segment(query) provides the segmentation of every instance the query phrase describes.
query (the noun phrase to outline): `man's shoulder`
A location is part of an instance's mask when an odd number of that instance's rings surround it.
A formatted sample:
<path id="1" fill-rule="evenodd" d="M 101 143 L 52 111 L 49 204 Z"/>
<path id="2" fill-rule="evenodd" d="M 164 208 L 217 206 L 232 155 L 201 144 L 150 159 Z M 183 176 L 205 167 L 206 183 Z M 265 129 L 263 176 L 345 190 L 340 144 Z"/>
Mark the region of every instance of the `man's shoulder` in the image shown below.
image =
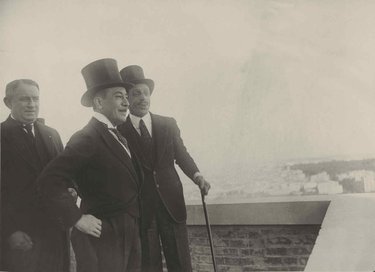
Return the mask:
<path id="1" fill-rule="evenodd" d="M 72 143 L 83 143 L 91 141 L 98 136 L 97 130 L 95 128 L 95 120 L 91 119 L 90 122 L 81 129 L 75 132 L 71 137 L 67 145 L 71 144 Z"/>
<path id="2" fill-rule="evenodd" d="M 172 117 L 160 115 L 158 114 L 150 113 L 151 115 L 151 117 L 153 121 L 157 121 L 167 123 L 174 123 L 176 122 L 174 118 Z"/>
<path id="3" fill-rule="evenodd" d="M 10 138 L 12 135 L 12 131 L 17 127 L 15 123 L 9 118 L 7 118 L 7 119 L 2 122 L 1 122 L 0 126 L 1 136 L 2 139 L 7 137 L 9 134 Z"/>
<path id="4" fill-rule="evenodd" d="M 54 128 L 51 127 L 44 124 L 45 123 L 39 120 L 36 120 L 35 123 L 37 124 L 38 128 L 44 129 L 46 131 L 51 132 L 57 134 L 58 134 L 58 131 Z"/>
<path id="5" fill-rule="evenodd" d="M 8 118 L 1 122 L 1 124 L 0 124 L 2 129 L 4 129 L 8 128 L 11 124 L 12 123 L 10 119 L 9 120 L 9 116 Z"/>
<path id="6" fill-rule="evenodd" d="M 34 128 L 37 127 L 38 131 L 41 135 L 47 136 L 52 138 L 56 142 L 61 144 L 58 144 L 62 146 L 61 147 L 62 150 L 63 146 L 60 134 L 59 133 L 56 129 L 46 125 L 42 122 L 38 120 L 34 122 Z"/>
<path id="7" fill-rule="evenodd" d="M 6 119 L 5 121 L 1 122 L 0 126 L 0 130 L 1 140 L 2 143 L 7 139 L 10 132 L 10 127 Z"/>

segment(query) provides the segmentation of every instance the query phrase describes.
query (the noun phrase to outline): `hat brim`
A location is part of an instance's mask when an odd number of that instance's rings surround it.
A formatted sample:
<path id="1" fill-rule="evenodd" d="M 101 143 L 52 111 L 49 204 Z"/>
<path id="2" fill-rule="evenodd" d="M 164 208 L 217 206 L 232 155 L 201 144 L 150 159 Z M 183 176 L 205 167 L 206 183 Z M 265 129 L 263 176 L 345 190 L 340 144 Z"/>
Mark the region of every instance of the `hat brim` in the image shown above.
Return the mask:
<path id="1" fill-rule="evenodd" d="M 154 87 L 154 81 L 151 79 L 133 79 L 135 80 L 124 82 L 127 83 L 134 85 L 132 86 L 133 87 L 137 84 L 141 84 L 141 83 L 145 84 L 149 87 L 150 91 L 150 94 L 152 94 Z M 131 89 L 127 89 L 128 92 Z"/>
<path id="2" fill-rule="evenodd" d="M 128 83 L 123 83 L 115 82 L 117 83 L 98 85 L 100 86 L 96 86 L 93 88 L 89 89 L 82 95 L 81 100 L 81 104 L 86 107 L 92 107 L 93 105 L 93 98 L 94 96 L 98 91 L 103 90 L 107 88 L 118 87 L 124 87 L 126 90 L 127 91 L 134 86 L 134 84 Z"/>

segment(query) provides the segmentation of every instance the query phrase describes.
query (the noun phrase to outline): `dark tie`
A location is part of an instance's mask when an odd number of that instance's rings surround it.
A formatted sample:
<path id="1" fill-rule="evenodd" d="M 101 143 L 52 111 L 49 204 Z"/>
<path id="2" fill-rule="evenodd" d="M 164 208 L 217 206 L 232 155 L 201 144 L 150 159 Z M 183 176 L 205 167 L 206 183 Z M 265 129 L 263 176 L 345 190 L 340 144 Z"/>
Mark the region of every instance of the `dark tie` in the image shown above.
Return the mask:
<path id="1" fill-rule="evenodd" d="M 141 134 L 141 143 L 144 155 L 150 164 L 151 165 L 153 165 L 154 158 L 153 145 L 152 138 L 143 120 L 141 119 L 139 123 L 139 127 Z"/>
<path id="2" fill-rule="evenodd" d="M 26 124 L 24 124 L 23 123 L 22 128 L 25 129 L 28 136 L 31 141 L 34 141 L 35 139 L 34 135 L 32 131 L 32 124 L 30 123 Z"/>
<path id="3" fill-rule="evenodd" d="M 149 142 L 153 139 L 152 138 L 143 120 L 141 119 L 139 123 L 140 133 L 141 131 L 141 137 L 145 140 L 147 141 L 145 142 Z"/>
<path id="4" fill-rule="evenodd" d="M 125 146 L 128 151 L 129 151 L 129 149 L 126 138 L 123 136 L 121 134 L 116 128 L 109 128 L 110 131 L 114 132 L 120 142 Z"/>

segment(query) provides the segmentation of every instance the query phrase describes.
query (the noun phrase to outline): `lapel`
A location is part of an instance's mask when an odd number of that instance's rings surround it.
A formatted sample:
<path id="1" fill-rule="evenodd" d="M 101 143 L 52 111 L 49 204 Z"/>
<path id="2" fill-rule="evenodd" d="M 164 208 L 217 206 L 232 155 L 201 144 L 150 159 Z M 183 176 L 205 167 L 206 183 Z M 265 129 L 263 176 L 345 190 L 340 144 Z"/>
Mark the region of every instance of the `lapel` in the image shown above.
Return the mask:
<path id="1" fill-rule="evenodd" d="M 124 125 L 124 129 L 121 129 L 121 133 L 125 136 L 128 141 L 130 145 L 130 147 L 137 155 L 141 161 L 143 166 L 148 170 L 152 170 L 152 166 L 148 163 L 144 156 L 143 152 L 138 139 L 139 139 L 139 135 L 135 128 L 134 128 L 132 124 L 129 115 Z"/>
<path id="2" fill-rule="evenodd" d="M 25 162 L 31 166 L 37 171 L 39 171 L 38 167 L 34 163 L 32 151 L 27 145 L 26 139 L 23 136 L 24 131 L 23 130 L 18 122 L 9 116 L 7 120 L 3 123 L 4 125 L 2 133 L 2 138 L 3 136 L 5 140 L 10 142 L 12 147 L 13 147 L 18 154 Z"/>
<path id="3" fill-rule="evenodd" d="M 40 138 L 47 150 L 48 156 L 49 156 L 49 160 L 56 156 L 57 154 L 57 148 L 54 142 L 54 138 L 52 136 L 50 132 L 45 125 L 42 124 L 37 121 L 34 124 L 34 129 L 39 131 Z"/>
<path id="4" fill-rule="evenodd" d="M 154 139 L 154 143 L 156 150 L 156 156 L 155 165 L 157 166 L 158 164 L 162 159 L 165 151 L 168 138 L 167 136 L 168 130 L 168 128 L 165 122 L 163 122 L 163 118 L 161 116 L 155 115 L 150 113 L 152 122 L 152 136 Z"/>
<path id="5" fill-rule="evenodd" d="M 92 118 L 89 123 L 89 126 L 92 126 L 99 134 L 108 148 L 110 152 L 114 154 L 114 156 L 118 158 L 124 165 L 126 167 L 129 169 L 134 178 L 134 181 L 136 182 L 138 178 L 133 165 L 131 159 L 121 145 L 113 136 L 108 130 L 105 124 L 102 123 L 97 120 L 98 119 Z"/>

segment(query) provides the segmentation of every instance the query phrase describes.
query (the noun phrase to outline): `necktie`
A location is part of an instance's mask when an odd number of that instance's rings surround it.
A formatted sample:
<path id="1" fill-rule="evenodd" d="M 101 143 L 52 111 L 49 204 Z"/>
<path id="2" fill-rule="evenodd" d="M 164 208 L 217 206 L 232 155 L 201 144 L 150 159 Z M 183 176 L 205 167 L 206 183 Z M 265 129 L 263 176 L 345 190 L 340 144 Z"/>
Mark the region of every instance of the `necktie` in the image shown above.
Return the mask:
<path id="1" fill-rule="evenodd" d="M 141 137 L 148 142 L 152 140 L 152 138 L 143 120 L 141 119 L 139 123 L 140 133 L 141 131 Z"/>
<path id="2" fill-rule="evenodd" d="M 34 135 L 32 131 L 32 124 L 30 123 L 26 124 L 24 124 L 23 123 L 22 128 L 25 129 L 28 136 L 33 142 L 35 139 Z"/>
<path id="3" fill-rule="evenodd" d="M 154 159 L 153 145 L 152 138 L 143 120 L 141 119 L 139 123 L 139 127 L 141 134 L 142 135 L 140 135 L 143 152 L 148 161 L 152 166 Z"/>
<path id="4" fill-rule="evenodd" d="M 120 142 L 125 146 L 128 151 L 129 149 L 126 138 L 122 136 L 120 132 L 115 128 L 109 128 L 110 131 L 114 132 L 114 133 L 117 137 Z"/>

